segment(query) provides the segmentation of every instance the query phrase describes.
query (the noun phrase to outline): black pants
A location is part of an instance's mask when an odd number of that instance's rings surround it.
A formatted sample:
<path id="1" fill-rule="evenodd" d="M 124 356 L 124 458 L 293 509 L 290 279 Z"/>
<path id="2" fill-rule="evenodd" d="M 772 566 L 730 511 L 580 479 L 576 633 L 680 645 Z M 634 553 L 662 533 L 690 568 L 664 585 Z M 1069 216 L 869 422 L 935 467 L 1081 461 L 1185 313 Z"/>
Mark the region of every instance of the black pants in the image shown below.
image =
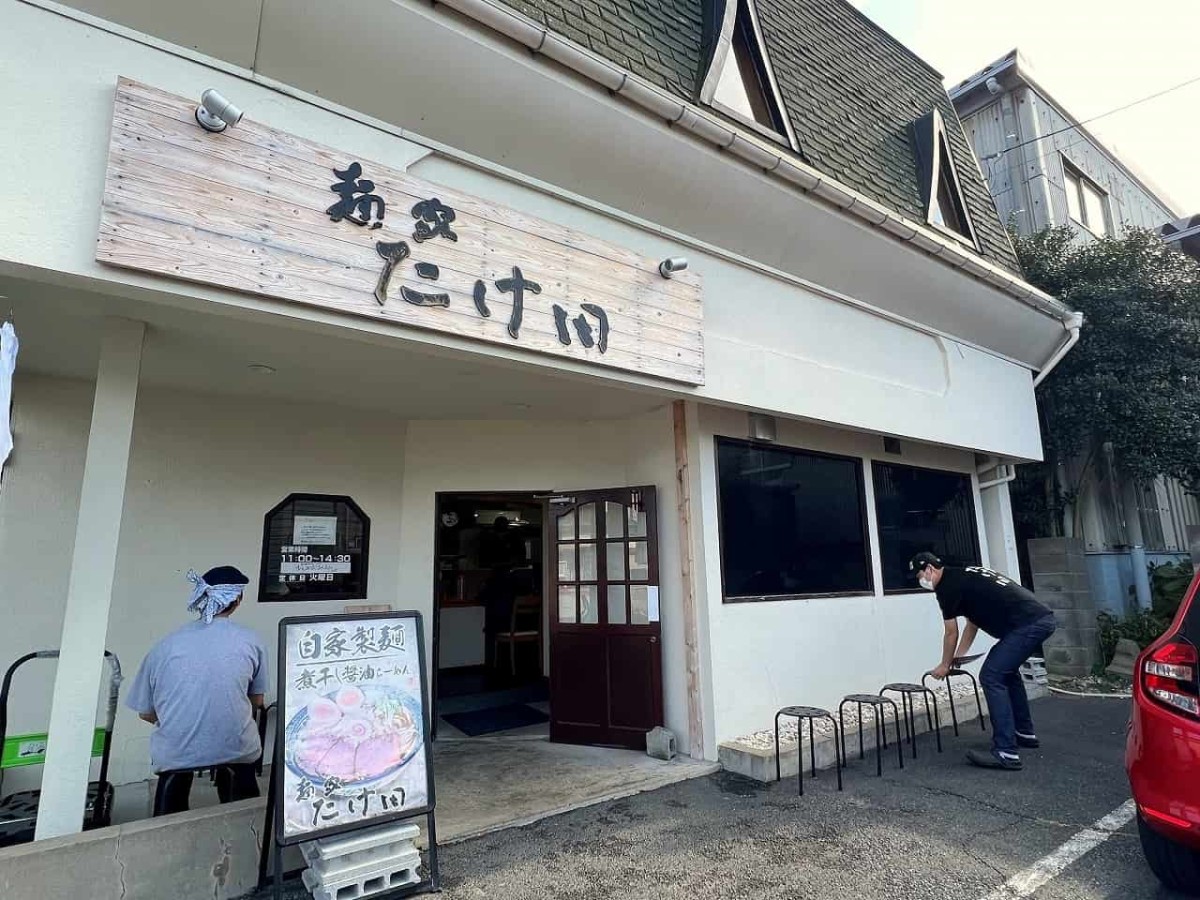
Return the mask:
<path id="1" fill-rule="evenodd" d="M 260 792 L 256 775 L 257 763 L 228 763 L 214 767 L 214 780 L 221 804 L 247 799 L 260 797 Z M 153 812 L 155 817 L 189 810 L 190 792 L 193 784 L 194 770 L 175 770 L 159 772 Z"/>

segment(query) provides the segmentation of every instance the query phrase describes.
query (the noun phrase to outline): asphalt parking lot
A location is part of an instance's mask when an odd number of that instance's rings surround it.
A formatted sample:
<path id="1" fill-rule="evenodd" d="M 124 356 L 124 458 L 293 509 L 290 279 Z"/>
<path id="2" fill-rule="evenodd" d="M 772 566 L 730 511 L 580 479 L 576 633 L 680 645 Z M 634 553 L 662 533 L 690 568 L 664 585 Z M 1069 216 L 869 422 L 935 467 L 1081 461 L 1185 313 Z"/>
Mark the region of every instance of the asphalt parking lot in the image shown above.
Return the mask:
<path id="1" fill-rule="evenodd" d="M 873 761 L 851 763 L 844 793 L 837 794 L 832 772 L 824 773 L 798 798 L 795 780 L 768 786 L 720 774 L 447 848 L 442 856 L 446 898 L 681 898 L 771 898 L 972 900 L 986 897 L 1029 896 L 1042 900 L 1099 900 L 1103 898 L 1164 898 L 1178 896 L 1161 889 L 1144 864 L 1132 820 L 1032 893 L 997 892 L 1008 880 L 1051 854 L 1082 830 L 1123 805 L 1130 798 L 1121 763 L 1127 708 L 1125 701 L 1055 697 L 1034 704 L 1043 749 L 1024 754 L 1024 772 L 980 771 L 963 764 L 962 752 L 984 736 L 971 725 L 957 741 L 947 732 L 943 755 L 934 754 L 931 736 L 923 737 L 917 762 L 898 772 L 892 756 L 882 779 L 875 778 Z"/>
<path id="2" fill-rule="evenodd" d="M 944 732 L 945 753 L 935 754 L 931 735 L 922 736 L 917 761 L 898 772 L 892 755 L 881 779 L 876 777 L 873 760 L 851 762 L 844 793 L 837 793 L 832 770 L 807 783 L 805 797 L 797 797 L 795 779 L 768 786 L 722 773 L 442 848 L 443 894 L 449 900 L 505 897 L 556 900 L 743 898 L 813 898 L 817 900 L 1013 900 L 1086 900 L 1179 897 L 1159 887 L 1142 858 L 1121 761 L 1128 703 L 1118 700 L 1054 697 L 1033 704 L 1043 749 L 1024 752 L 1024 772 L 982 771 L 965 765 L 963 751 L 985 739 L 972 722 L 958 739 Z M 1116 827 L 1090 833 L 1083 831 L 1116 811 Z M 1097 845 L 1078 856 L 1081 831 L 1084 845 Z"/>

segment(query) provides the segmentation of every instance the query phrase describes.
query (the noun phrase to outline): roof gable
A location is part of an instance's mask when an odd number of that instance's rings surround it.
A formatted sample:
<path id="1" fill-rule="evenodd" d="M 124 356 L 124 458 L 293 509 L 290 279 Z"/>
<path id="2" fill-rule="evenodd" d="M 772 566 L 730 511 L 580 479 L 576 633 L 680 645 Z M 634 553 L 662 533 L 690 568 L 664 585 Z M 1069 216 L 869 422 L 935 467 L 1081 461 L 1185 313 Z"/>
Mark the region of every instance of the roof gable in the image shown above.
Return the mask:
<path id="1" fill-rule="evenodd" d="M 775 85 L 800 158 L 830 177 L 918 223 L 928 222 L 911 124 L 936 108 L 944 121 L 946 141 L 981 256 L 1013 272 L 1019 271 L 1016 256 L 939 74 L 844 0 L 754 0 L 757 22 Z M 697 102 L 714 58 L 723 59 L 720 42 L 729 0 L 613 0 L 602 8 L 593 0 L 504 0 L 507 4 L 627 70 L 693 103 Z"/>

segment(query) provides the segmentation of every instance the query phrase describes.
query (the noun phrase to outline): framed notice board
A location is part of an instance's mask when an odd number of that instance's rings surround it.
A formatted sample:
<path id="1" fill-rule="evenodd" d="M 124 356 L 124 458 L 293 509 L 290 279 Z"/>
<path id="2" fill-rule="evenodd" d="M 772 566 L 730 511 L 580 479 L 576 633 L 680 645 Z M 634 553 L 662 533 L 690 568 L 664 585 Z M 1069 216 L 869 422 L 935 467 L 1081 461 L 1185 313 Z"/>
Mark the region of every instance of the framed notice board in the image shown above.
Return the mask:
<path id="1" fill-rule="evenodd" d="M 395 896 L 438 888 L 438 872 L 430 714 L 422 617 L 416 611 L 283 618 L 278 625 L 277 722 L 263 854 L 260 863 L 260 887 L 265 883 L 269 844 L 277 848 L 418 817 L 426 817 L 429 878 Z M 281 884 L 281 853 L 276 850 L 276 885 Z"/>
<path id="2" fill-rule="evenodd" d="M 350 600 L 366 599 L 370 536 L 370 519 L 350 497 L 313 494 L 293 493 L 268 512 L 264 520 L 263 545 L 259 584 L 259 602 Z"/>

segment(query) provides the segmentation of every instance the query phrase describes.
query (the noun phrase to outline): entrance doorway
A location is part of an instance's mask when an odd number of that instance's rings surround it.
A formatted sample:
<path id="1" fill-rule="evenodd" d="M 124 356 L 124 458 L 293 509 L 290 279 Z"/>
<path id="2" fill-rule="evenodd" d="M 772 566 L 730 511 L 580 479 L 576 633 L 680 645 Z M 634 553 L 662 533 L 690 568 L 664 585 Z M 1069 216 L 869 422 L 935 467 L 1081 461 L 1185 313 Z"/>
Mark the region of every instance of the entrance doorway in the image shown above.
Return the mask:
<path id="1" fill-rule="evenodd" d="M 663 704 L 656 491 L 652 486 L 554 494 L 440 494 L 437 498 L 435 605 L 435 734 L 442 736 L 546 736 L 557 742 L 644 749 L 646 732 L 663 723 Z"/>
<path id="2" fill-rule="evenodd" d="M 544 557 L 544 503 L 533 494 L 441 494 L 437 499 L 435 594 L 435 662 L 436 736 L 457 738 L 504 735 L 544 736 L 549 734 L 549 681 L 546 675 L 548 647 L 543 585 Z"/>

